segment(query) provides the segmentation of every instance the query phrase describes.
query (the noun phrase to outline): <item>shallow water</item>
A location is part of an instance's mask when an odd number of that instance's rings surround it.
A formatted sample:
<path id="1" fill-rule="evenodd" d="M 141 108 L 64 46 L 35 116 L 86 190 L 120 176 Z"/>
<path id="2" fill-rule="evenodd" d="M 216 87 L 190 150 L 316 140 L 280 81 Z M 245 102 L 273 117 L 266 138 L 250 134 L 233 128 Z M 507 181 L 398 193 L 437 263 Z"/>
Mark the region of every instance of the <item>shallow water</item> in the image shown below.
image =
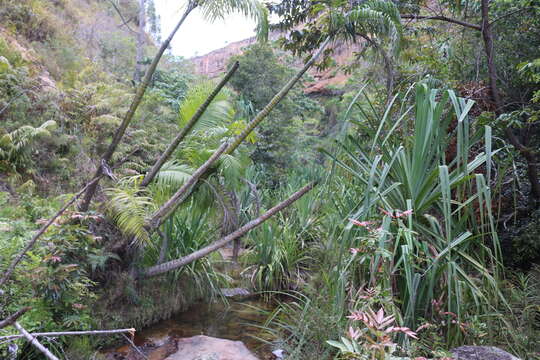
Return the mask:
<path id="1" fill-rule="evenodd" d="M 198 335 L 204 335 L 238 341 L 242 341 L 250 350 L 262 359 L 270 358 L 271 350 L 270 346 L 254 337 L 263 335 L 257 325 L 263 325 L 267 316 L 260 310 L 271 310 L 270 306 L 266 303 L 259 300 L 231 301 L 228 305 L 218 302 L 209 304 L 199 303 L 192 306 L 186 311 L 178 314 L 169 319 L 137 332 L 134 343 L 142 349 L 150 344 L 161 344 L 171 338 L 183 338 Z M 152 360 L 163 360 L 166 356 L 166 350 L 160 351 L 153 351 Z M 123 346 L 114 352 L 125 352 L 129 346 Z"/>

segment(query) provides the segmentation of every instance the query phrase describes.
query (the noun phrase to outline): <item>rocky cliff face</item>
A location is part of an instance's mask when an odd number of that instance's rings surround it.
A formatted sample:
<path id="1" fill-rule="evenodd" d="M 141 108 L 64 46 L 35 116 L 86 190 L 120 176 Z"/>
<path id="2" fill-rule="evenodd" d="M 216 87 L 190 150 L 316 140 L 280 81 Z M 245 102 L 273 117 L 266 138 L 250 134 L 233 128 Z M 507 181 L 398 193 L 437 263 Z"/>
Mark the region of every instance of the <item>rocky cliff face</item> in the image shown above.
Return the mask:
<path id="1" fill-rule="evenodd" d="M 241 54 L 245 48 L 257 42 L 254 36 L 240 41 L 234 42 L 220 49 L 215 50 L 204 55 L 198 56 L 190 59 L 194 65 L 197 74 L 204 75 L 213 78 L 218 76 L 225 71 L 229 60 L 233 56 Z M 305 92 L 309 94 L 323 94 L 331 92 L 330 87 L 344 84 L 348 78 L 346 74 L 335 68 L 321 72 L 313 68 L 308 72 L 315 78 L 315 82 L 311 83 L 305 88 Z M 338 67 L 351 63 L 354 59 L 354 53 L 360 51 L 363 45 L 362 41 L 357 43 L 339 43 L 334 45 L 334 53 L 333 57 Z M 271 32 L 269 41 L 277 40 L 282 34 L 278 32 Z M 299 67 L 302 65 L 302 60 L 298 58 L 295 65 Z"/>

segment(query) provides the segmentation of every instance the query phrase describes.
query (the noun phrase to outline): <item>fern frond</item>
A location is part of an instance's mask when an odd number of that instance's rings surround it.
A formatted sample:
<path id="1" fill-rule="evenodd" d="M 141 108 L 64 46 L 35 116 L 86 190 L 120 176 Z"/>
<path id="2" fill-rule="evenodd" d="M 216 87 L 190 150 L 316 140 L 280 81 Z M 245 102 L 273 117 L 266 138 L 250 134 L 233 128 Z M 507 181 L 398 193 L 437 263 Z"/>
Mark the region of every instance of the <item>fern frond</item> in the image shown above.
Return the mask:
<path id="1" fill-rule="evenodd" d="M 120 230 L 125 234 L 129 236 L 134 236 L 140 241 L 147 242 L 149 238 L 148 234 L 144 228 L 147 213 L 152 209 L 153 202 L 149 196 L 144 195 L 144 192 L 138 187 L 122 187 L 118 188 L 108 188 L 105 191 L 109 198 L 107 206 L 107 211 Z"/>

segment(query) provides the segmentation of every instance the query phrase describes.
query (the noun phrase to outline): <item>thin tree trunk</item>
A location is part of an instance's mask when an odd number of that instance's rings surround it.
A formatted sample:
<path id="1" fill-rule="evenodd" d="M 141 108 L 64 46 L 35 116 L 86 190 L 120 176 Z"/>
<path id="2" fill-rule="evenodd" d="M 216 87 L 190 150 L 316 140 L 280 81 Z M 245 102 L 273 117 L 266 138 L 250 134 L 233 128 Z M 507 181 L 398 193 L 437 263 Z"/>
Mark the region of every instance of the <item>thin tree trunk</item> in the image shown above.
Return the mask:
<path id="1" fill-rule="evenodd" d="M 497 71 L 494 58 L 493 35 L 490 21 L 489 20 L 489 0 L 481 0 L 482 26 L 482 34 L 487 61 L 489 85 L 493 101 L 496 107 L 495 112 L 498 117 L 503 111 L 504 104 L 497 84 Z M 505 133 L 509 141 L 523 156 L 527 163 L 527 174 L 531 187 L 531 196 L 533 201 L 540 201 L 540 185 L 537 168 L 537 155 L 535 151 L 524 145 L 518 137 L 514 133 L 513 129 L 509 126 L 505 128 Z M 530 134 L 525 135 L 530 137 Z"/>
<path id="2" fill-rule="evenodd" d="M 218 160 L 223 153 L 230 154 L 238 147 L 253 130 L 273 109 L 287 94 L 303 75 L 315 62 L 323 52 L 330 41 L 328 37 L 317 51 L 297 74 L 291 79 L 253 119 L 239 135 L 235 138 L 234 142 L 227 147 L 221 146 L 206 163 L 202 165 L 182 187 L 157 211 L 152 216 L 147 226 L 149 232 L 155 231 L 174 211 L 177 207 L 191 195 L 192 189 L 201 177 L 207 175 L 213 163 Z"/>
<path id="3" fill-rule="evenodd" d="M 162 44 L 158 52 L 154 58 L 151 64 L 146 71 L 144 78 L 138 88 L 130 107 L 118 129 L 117 129 L 112 141 L 104 155 L 103 154 L 102 159 L 106 164 L 110 161 L 126 130 L 132 120 L 137 109 L 140 104 L 148 86 L 160 60 L 176 33 L 190 13 L 196 8 L 197 4 L 191 1 L 188 4 L 186 9 L 178 23 L 168 37 Z M 88 210 L 92 199 L 97 189 L 99 180 L 91 185 L 87 190 L 84 199 L 79 208 L 80 211 L 84 212 Z M 104 170 L 99 166 L 96 171 L 94 177 L 99 178 Z"/>
<path id="4" fill-rule="evenodd" d="M 145 37 L 146 15 L 146 7 L 145 0 L 139 0 L 139 10 L 138 21 L 139 23 L 137 37 L 136 60 L 134 78 L 136 84 L 140 83 L 143 73 L 143 63 L 144 55 Z"/>
<path id="5" fill-rule="evenodd" d="M 386 83 L 387 93 L 387 98 L 386 102 L 387 104 L 391 101 L 394 88 L 394 83 L 395 75 L 393 66 L 392 61 L 386 52 L 376 41 L 372 40 L 369 36 L 359 33 L 356 35 L 358 35 L 364 39 L 375 48 L 375 50 L 379 52 L 383 58 L 384 65 L 387 73 L 387 79 Z"/>
<path id="6" fill-rule="evenodd" d="M 237 230 L 219 240 L 218 240 L 204 248 L 184 257 L 151 267 L 147 269 L 143 272 L 142 277 L 150 277 L 158 275 L 177 269 L 193 262 L 221 248 L 232 241 L 244 235 L 251 230 L 260 225 L 273 215 L 288 207 L 289 206 L 308 192 L 317 184 L 315 183 L 311 183 L 295 193 L 290 197 L 284 201 L 272 208 L 261 216 L 251 221 Z"/>
<path id="7" fill-rule="evenodd" d="M 54 355 L 46 348 L 35 338 L 22 327 L 19 323 L 15 322 L 14 325 L 17 330 L 22 334 L 21 336 L 26 338 L 30 343 L 45 355 L 48 359 L 53 360 L 59 360 L 59 358 L 58 358 Z"/>
<path id="8" fill-rule="evenodd" d="M 167 234 L 162 232 L 159 228 L 155 230 L 158 232 L 158 233 L 162 240 L 159 256 L 156 264 L 160 264 L 164 262 L 167 254 L 169 241 Z"/>
<path id="9" fill-rule="evenodd" d="M 236 61 L 226 75 L 216 87 L 201 106 L 197 110 L 196 112 L 176 137 L 169 145 L 152 167 L 150 171 L 146 174 L 141 183 L 141 187 L 144 187 L 151 183 L 165 162 L 169 159 L 172 154 L 204 113 L 213 100 L 230 79 L 239 67 L 238 61 Z"/>
<path id="10" fill-rule="evenodd" d="M 290 90 L 298 81 L 309 68 L 313 65 L 323 52 L 326 47 L 330 42 L 330 38 L 327 38 L 317 51 L 297 74 L 292 78 L 289 81 L 252 120 L 241 133 L 236 138 L 226 151 L 226 154 L 231 154 L 244 140 L 253 130 L 273 109 L 288 93 Z"/>
<path id="11" fill-rule="evenodd" d="M 68 336 L 94 335 L 107 335 L 114 334 L 127 333 L 134 334 L 137 329 L 131 328 L 124 329 L 102 330 L 75 331 L 71 331 L 49 332 L 44 332 L 28 333 L 33 337 L 45 336 L 45 337 Z M 24 335 L 9 335 L 5 336 L 0 336 L 0 341 L 14 339 L 24 337 Z"/>

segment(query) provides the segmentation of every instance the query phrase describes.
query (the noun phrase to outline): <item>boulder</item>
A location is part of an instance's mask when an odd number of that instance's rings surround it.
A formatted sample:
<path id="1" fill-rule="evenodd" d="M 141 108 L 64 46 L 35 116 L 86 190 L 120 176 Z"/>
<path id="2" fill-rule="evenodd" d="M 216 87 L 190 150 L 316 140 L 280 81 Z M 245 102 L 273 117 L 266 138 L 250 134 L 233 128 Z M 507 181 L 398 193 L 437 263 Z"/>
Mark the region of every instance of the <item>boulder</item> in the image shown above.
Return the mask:
<path id="1" fill-rule="evenodd" d="M 203 335 L 199 335 L 188 338 L 184 338 L 178 339 L 177 346 L 177 351 L 166 358 L 165 360 L 260 360 L 253 355 L 241 341 L 235 341 L 205 336 Z"/>
<path id="2" fill-rule="evenodd" d="M 520 359 L 496 347 L 490 346 L 460 346 L 462 347 L 455 348 L 451 350 L 455 360 L 520 360 Z"/>

